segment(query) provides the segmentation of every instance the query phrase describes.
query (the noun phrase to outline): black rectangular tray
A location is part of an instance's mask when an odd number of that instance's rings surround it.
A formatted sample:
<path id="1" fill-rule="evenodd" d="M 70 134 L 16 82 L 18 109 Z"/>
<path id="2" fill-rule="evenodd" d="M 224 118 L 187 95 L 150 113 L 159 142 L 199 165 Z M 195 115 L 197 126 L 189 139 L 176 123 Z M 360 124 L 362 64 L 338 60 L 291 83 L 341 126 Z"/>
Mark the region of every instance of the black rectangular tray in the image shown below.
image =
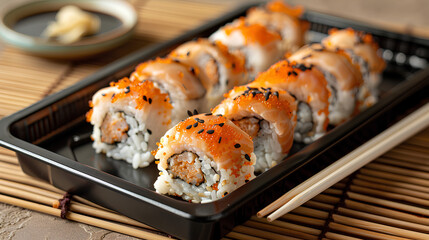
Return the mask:
<path id="1" fill-rule="evenodd" d="M 179 44 L 198 37 L 206 37 L 225 24 L 242 15 L 253 5 L 246 5 L 166 43 L 146 48 L 119 60 L 73 86 L 48 97 L 25 109 L 0 120 L 0 145 L 16 152 L 22 168 L 26 174 L 42 179 L 61 189 L 80 196 L 130 217 L 177 237 L 185 239 L 217 239 L 225 235 L 235 226 L 244 222 L 259 210 L 279 197 L 284 193 L 334 162 L 398 121 L 428 101 L 429 95 L 429 70 L 426 66 L 429 59 L 429 44 L 428 40 L 382 30 L 345 19 L 313 12 L 306 12 L 303 18 L 310 22 L 310 41 L 320 41 L 330 28 L 343 28 L 350 27 L 372 33 L 379 44 L 383 55 L 387 62 L 381 86 L 381 98 L 378 103 L 347 122 L 331 130 L 326 135 L 308 146 L 294 145 L 292 154 L 282 162 L 222 199 L 210 203 L 196 204 L 157 194 L 152 186 L 158 175 L 155 164 L 145 168 L 136 170 L 123 161 L 113 160 L 102 154 L 96 154 L 92 148 L 89 138 L 91 127 L 85 120 L 84 115 L 89 110 L 88 102 L 96 91 L 110 82 L 129 75 L 136 65 L 142 61 L 166 54 Z"/>

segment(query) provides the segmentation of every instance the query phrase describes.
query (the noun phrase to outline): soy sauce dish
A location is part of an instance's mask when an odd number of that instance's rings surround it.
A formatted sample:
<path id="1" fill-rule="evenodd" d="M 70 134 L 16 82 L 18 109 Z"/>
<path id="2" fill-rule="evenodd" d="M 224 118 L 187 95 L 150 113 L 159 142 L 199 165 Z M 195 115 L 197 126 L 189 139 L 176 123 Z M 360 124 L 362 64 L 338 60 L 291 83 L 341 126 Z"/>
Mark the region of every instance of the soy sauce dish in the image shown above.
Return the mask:
<path id="1" fill-rule="evenodd" d="M 107 51 L 119 46 L 129 39 L 133 34 L 137 21 L 137 14 L 132 5 L 125 1 L 117 0 L 60 0 L 38 0 L 32 1 L 18 2 L 10 1 L 8 5 L 3 7 L 0 11 L 0 36 L 6 43 L 24 51 L 30 54 L 44 57 L 62 59 L 74 59 L 87 57 Z M 98 17 L 100 21 L 100 26 L 98 31 L 91 35 L 85 36 L 75 42 L 67 44 L 42 36 L 42 34 L 50 23 L 54 22 L 58 11 L 63 7 L 69 5 L 76 6 L 82 10 Z"/>

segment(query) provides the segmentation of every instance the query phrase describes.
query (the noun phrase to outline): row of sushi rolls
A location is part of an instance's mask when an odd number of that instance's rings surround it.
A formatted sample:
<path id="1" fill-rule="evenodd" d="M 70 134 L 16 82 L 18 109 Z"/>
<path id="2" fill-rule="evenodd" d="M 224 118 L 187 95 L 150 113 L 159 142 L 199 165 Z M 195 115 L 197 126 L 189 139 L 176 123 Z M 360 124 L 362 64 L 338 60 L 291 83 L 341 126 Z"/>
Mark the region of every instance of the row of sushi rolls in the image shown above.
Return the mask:
<path id="1" fill-rule="evenodd" d="M 281 1 L 272 1 L 263 6 L 251 8 L 247 14 L 222 27 L 208 37 L 187 42 L 177 47 L 165 57 L 147 61 L 138 65 L 129 77 L 125 77 L 96 92 L 91 101 L 87 119 L 93 126 L 92 138 L 95 151 L 112 158 L 125 160 L 135 168 L 145 167 L 155 162 L 159 171 L 154 187 L 158 193 L 176 196 L 190 202 L 203 203 L 220 199 L 280 162 L 287 156 L 294 142 L 309 144 L 324 135 L 329 127 L 341 124 L 377 101 L 380 76 L 386 64 L 377 52 L 378 48 L 371 35 L 351 29 L 332 29 L 329 35 L 320 42 L 304 45 L 308 23 L 300 19 L 303 7 L 292 7 Z"/>

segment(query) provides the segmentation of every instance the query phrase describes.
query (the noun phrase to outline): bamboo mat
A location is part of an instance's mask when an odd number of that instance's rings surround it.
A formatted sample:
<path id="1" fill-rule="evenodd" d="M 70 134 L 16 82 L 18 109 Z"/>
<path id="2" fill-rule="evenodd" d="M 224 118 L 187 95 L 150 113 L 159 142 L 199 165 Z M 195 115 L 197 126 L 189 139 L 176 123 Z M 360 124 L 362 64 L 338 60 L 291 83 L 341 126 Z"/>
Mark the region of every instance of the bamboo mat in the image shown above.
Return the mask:
<path id="1" fill-rule="evenodd" d="M 290 213 L 271 223 L 265 220 L 254 217 L 242 225 L 236 227 L 224 239 L 410 239 L 429 239 L 429 129 L 426 129 L 385 154 L 379 158 Z M 157 0 L 155 1 L 132 1 L 139 14 L 139 23 L 136 34 L 126 45 L 107 54 L 83 61 L 54 61 L 26 55 L 14 49 L 6 47 L 0 52 L 0 118 L 13 113 L 49 95 L 73 84 L 111 62 L 139 48 L 174 37 L 232 8 L 235 3 L 225 2 L 221 5 L 208 2 Z M 60 217 L 60 210 L 52 207 L 62 198 L 64 192 L 23 174 L 14 153 L 0 147 L 0 202 L 6 203 Z M 169 239 L 169 236 L 145 225 L 98 206 L 75 196 L 71 202 L 70 211 L 67 215 L 68 219 L 136 237 L 148 239 Z"/>

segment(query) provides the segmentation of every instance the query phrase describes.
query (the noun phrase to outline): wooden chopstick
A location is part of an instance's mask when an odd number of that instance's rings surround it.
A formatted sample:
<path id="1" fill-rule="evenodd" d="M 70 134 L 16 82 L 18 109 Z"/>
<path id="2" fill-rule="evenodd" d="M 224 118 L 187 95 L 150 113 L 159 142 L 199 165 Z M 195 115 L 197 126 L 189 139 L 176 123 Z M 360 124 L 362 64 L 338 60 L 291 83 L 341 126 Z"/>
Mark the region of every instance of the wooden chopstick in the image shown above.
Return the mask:
<path id="1" fill-rule="evenodd" d="M 257 216 L 262 217 L 277 209 L 276 211 L 267 217 L 268 221 L 272 221 L 283 215 L 307 201 L 342 179 L 381 155 L 388 150 L 425 128 L 429 123 L 429 104 L 426 104 L 388 129 L 384 131 L 372 139 L 312 177 L 296 187 L 265 208 L 258 212 Z"/>

